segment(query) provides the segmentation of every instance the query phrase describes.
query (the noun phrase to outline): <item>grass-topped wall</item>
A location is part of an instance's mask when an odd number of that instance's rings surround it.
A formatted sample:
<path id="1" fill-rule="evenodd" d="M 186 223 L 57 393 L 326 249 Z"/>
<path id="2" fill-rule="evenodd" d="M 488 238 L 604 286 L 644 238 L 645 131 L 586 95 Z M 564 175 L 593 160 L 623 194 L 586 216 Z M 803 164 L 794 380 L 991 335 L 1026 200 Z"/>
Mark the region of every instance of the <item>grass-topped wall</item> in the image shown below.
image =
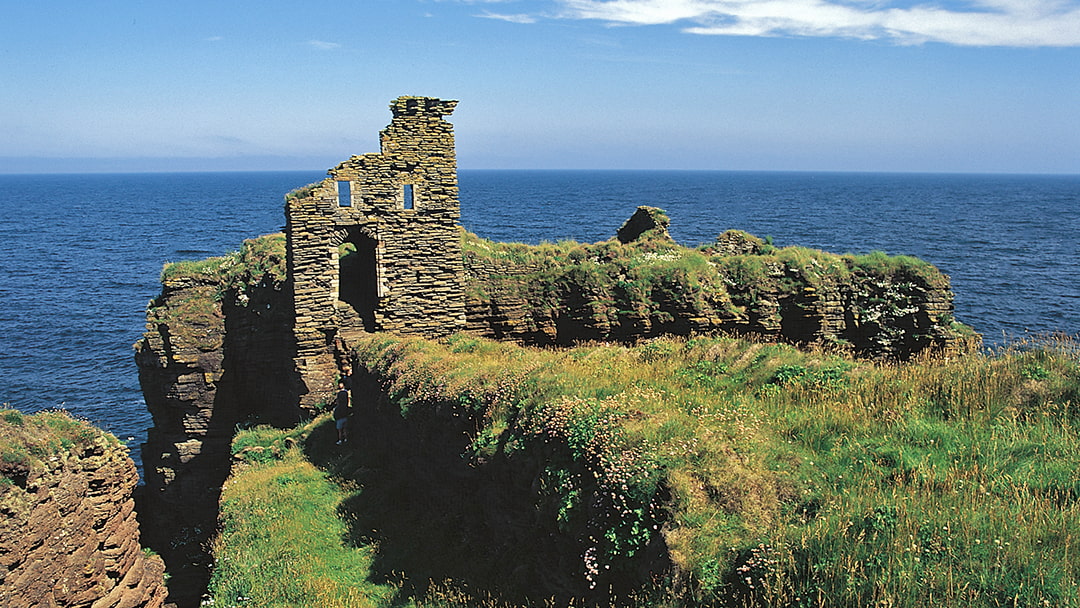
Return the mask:
<path id="1" fill-rule="evenodd" d="M 693 248 L 683 247 L 655 229 L 625 243 L 615 238 L 590 245 L 569 241 L 536 245 L 493 242 L 463 231 L 461 244 L 465 261 L 468 329 L 477 335 L 538 345 L 569 345 L 582 340 L 634 340 L 659 336 L 717 332 L 754 334 L 795 343 L 834 345 L 862 356 L 906 358 L 924 350 L 956 348 L 975 336 L 970 328 L 953 320 L 949 278 L 927 262 L 906 256 L 835 254 L 795 246 L 780 248 L 742 231 L 726 231 L 713 243 Z M 260 315 L 269 307 L 287 305 L 284 235 L 276 234 L 245 241 L 240 251 L 222 257 L 168 264 L 162 271 L 163 292 L 148 308 L 149 322 L 197 332 L 221 322 L 221 303 Z M 215 347 L 206 337 L 197 336 L 203 349 Z"/>

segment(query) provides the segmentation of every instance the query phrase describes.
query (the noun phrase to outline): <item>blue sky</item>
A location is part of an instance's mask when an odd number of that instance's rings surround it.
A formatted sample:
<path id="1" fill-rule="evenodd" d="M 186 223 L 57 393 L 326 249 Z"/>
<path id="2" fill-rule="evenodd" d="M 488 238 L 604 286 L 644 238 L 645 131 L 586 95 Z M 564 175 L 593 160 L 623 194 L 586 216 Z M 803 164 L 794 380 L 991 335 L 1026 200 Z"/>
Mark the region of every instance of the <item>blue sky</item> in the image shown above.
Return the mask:
<path id="1" fill-rule="evenodd" d="M 353 154 L 378 151 L 377 132 L 389 122 L 388 101 L 402 94 L 460 99 L 454 116 L 460 169 L 679 169 L 1080 173 L 1080 0 L 501 0 L 416 0 L 208 2 L 45 0 L 0 0 L 0 173 L 62 171 L 325 169 Z"/>

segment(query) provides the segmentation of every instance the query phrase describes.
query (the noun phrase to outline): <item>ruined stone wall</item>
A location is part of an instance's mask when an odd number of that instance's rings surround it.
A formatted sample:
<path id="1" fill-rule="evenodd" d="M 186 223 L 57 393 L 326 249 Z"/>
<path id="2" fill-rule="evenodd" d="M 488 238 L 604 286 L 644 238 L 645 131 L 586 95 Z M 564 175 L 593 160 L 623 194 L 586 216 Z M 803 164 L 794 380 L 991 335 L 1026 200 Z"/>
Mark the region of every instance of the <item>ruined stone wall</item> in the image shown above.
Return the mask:
<path id="1" fill-rule="evenodd" d="M 311 407 L 327 401 L 332 393 L 342 344 L 357 332 L 384 331 L 432 337 L 447 335 L 464 327 L 463 269 L 458 234 L 459 208 L 453 126 L 442 118 L 452 112 L 457 102 L 417 97 L 401 97 L 391 103 L 392 122 L 381 134 L 381 152 L 352 157 L 329 171 L 330 177 L 287 200 L 288 269 L 295 308 L 296 366 L 304 383 L 299 397 L 302 404 Z M 343 243 L 356 245 L 363 270 L 354 277 L 347 272 L 338 250 Z M 360 302 L 349 302 L 344 294 L 348 282 L 359 282 Z"/>
<path id="2" fill-rule="evenodd" d="M 154 608 L 164 605 L 163 560 L 143 552 L 132 496 L 139 477 L 124 445 L 83 423 L 61 418 L 57 412 L 24 418 L 8 410 L 0 424 L 4 439 L 0 489 L 0 604 L 6 608 L 53 607 Z M 35 427 L 34 418 L 51 416 L 50 424 L 62 430 L 52 434 L 47 426 Z"/>

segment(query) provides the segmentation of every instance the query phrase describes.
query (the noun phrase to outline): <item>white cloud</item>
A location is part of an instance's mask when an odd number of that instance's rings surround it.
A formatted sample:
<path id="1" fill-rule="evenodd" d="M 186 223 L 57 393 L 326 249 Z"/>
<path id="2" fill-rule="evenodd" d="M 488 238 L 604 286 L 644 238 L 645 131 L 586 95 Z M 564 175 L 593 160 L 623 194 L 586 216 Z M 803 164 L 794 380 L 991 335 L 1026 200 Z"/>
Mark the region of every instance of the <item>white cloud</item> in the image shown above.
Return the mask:
<path id="1" fill-rule="evenodd" d="M 306 43 L 310 46 L 318 50 L 330 50 L 337 49 L 342 47 L 342 45 L 338 43 L 318 40 L 310 40 Z"/>
<path id="2" fill-rule="evenodd" d="M 894 0 L 557 0 L 561 7 L 560 17 L 570 19 L 593 19 L 621 25 L 683 24 L 685 32 L 706 35 L 780 36 L 818 36 L 866 39 L 890 39 L 907 45 L 932 41 L 963 46 L 1080 46 L 1080 0 L 968 0 L 946 8 L 941 5 L 900 3 Z"/>
<path id="3" fill-rule="evenodd" d="M 537 22 L 537 17 L 529 14 L 503 14 L 486 12 L 475 16 L 485 18 L 505 21 L 507 22 L 523 24 L 529 24 Z"/>

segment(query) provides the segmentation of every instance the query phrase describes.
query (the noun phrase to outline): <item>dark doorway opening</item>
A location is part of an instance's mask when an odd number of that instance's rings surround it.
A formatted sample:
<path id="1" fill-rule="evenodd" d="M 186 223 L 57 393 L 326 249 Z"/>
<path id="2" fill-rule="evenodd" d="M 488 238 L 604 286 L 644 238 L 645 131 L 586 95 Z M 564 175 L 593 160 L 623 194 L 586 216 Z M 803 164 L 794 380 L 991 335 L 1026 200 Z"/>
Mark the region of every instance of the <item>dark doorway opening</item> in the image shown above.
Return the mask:
<path id="1" fill-rule="evenodd" d="M 365 330 L 371 332 L 375 330 L 375 311 L 378 306 L 378 270 L 376 254 L 377 241 L 360 231 L 350 230 L 347 238 L 339 247 L 339 299 L 349 305 L 359 318 Z"/>

